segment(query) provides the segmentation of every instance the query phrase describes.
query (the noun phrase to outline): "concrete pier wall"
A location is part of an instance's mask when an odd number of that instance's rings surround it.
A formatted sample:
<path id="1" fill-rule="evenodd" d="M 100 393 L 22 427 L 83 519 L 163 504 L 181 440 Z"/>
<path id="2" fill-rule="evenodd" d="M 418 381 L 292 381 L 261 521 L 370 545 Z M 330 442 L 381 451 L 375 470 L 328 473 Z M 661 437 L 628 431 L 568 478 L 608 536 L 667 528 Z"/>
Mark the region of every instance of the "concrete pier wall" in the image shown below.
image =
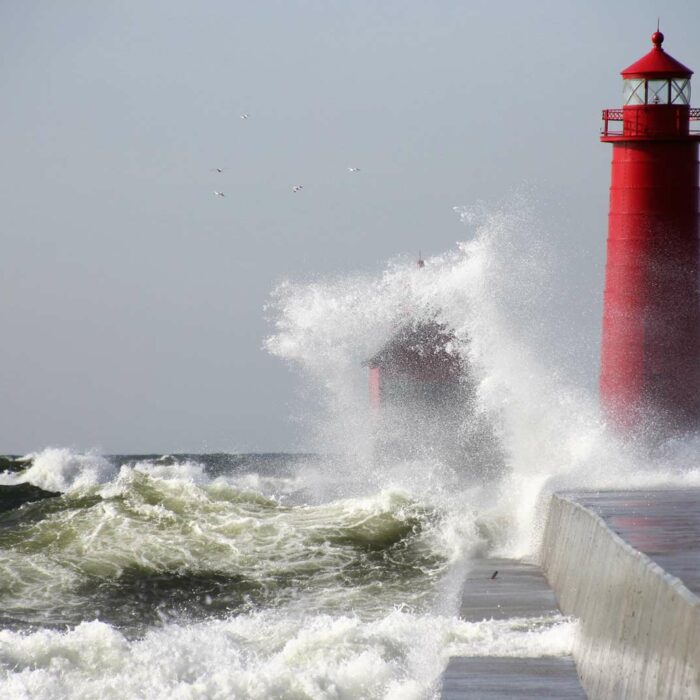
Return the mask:
<path id="1" fill-rule="evenodd" d="M 562 611 L 580 619 L 580 631 L 574 649 L 574 655 L 583 686 L 591 700 L 683 698 L 700 700 L 700 599 L 679 580 L 654 563 L 650 557 L 634 548 L 613 531 L 599 515 L 577 502 L 575 496 L 557 494 L 552 497 L 540 554 L 541 566 L 558 599 Z"/>

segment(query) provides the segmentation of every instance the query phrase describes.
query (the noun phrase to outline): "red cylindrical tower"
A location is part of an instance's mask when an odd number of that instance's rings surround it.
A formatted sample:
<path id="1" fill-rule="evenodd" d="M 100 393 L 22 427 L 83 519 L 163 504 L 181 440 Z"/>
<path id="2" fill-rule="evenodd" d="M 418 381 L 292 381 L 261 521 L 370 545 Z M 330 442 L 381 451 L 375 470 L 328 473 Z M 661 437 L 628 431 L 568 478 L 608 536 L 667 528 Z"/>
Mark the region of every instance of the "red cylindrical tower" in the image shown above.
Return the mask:
<path id="1" fill-rule="evenodd" d="M 623 71 L 623 109 L 604 110 L 601 141 L 613 144 L 600 385 L 602 403 L 615 424 L 627 430 L 652 423 L 667 433 L 697 428 L 700 414 L 700 300 L 698 288 L 698 133 L 690 130 L 690 121 L 700 119 L 700 110 L 690 108 L 690 78 L 693 72 L 667 54 L 662 47 L 664 36 L 658 31 L 652 35 L 653 50 Z M 610 122 L 622 122 L 622 129 L 613 129 Z"/>

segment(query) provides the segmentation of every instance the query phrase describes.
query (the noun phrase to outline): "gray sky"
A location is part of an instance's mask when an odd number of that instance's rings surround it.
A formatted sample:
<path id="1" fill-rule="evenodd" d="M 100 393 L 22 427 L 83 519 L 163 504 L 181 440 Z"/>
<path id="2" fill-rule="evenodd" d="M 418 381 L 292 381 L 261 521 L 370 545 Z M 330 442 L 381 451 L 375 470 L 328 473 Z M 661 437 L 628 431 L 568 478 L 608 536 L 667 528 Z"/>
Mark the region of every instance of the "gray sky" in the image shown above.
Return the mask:
<path id="1" fill-rule="evenodd" d="M 289 0 L 274 2 L 151 0 L 5 0 L 0 6 L 1 153 L 0 181 L 0 452 L 25 452 L 53 444 L 115 452 L 162 451 L 275 451 L 298 448 L 297 426 L 287 419 L 297 400 L 299 379 L 282 363 L 260 349 L 269 330 L 262 309 L 275 283 L 360 270 L 379 271 L 390 257 L 447 251 L 465 234 L 451 207 L 481 200 L 496 202 L 526 182 L 556 205 L 561 251 L 578 261 L 574 275 L 594 357 L 597 349 L 611 147 L 597 143 L 601 108 L 620 106 L 620 70 L 646 52 L 659 14 L 669 54 L 700 71 L 700 4 L 695 0 L 470 1 Z M 304 183 L 303 197 L 291 193 L 295 183 Z"/>

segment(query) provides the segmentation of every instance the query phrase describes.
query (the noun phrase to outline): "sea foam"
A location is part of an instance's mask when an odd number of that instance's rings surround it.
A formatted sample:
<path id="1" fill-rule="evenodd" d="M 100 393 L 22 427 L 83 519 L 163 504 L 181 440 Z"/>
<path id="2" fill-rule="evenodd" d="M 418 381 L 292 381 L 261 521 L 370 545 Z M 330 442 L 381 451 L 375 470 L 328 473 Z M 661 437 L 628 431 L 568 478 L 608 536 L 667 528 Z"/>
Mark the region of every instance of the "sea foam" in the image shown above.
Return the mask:
<path id="1" fill-rule="evenodd" d="M 0 690 L 4 697 L 55 700 L 62 698 L 231 698 L 386 698 L 390 700 L 420 699 L 430 694 L 449 654 L 529 656 L 570 654 L 576 624 L 566 619 L 463 622 L 450 617 L 422 616 L 396 610 L 377 620 L 367 622 L 355 617 L 322 615 L 299 618 L 277 610 L 187 626 L 174 624 L 150 631 L 143 639 L 129 641 L 108 625 L 99 621 L 86 622 L 67 632 L 43 631 L 27 634 L 0 631 Z"/>

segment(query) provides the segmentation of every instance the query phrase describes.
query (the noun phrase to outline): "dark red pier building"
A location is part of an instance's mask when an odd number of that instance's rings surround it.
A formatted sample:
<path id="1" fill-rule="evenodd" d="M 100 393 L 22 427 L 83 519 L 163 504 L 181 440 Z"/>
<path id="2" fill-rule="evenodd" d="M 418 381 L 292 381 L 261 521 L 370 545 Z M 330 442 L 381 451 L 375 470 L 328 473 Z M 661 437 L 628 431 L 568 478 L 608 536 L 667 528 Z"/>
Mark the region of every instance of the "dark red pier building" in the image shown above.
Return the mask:
<path id="1" fill-rule="evenodd" d="M 391 338 L 365 363 L 369 370 L 369 389 L 374 425 L 374 454 L 379 461 L 433 458 L 464 470 L 472 475 L 485 478 L 492 476 L 502 467 L 503 457 L 487 417 L 476 410 L 475 384 L 466 360 L 462 355 L 453 332 L 435 318 L 419 318 L 409 315 Z M 423 267 L 423 261 L 419 259 L 418 266 Z"/>
<path id="2" fill-rule="evenodd" d="M 405 459 L 436 457 L 444 461 L 452 461 L 458 450 L 460 427 L 465 418 L 466 386 L 463 381 L 463 361 L 454 349 L 454 339 L 451 333 L 436 320 L 408 320 L 376 354 L 368 360 L 370 399 L 374 423 L 374 444 L 376 456 L 391 459 Z"/>
<path id="3" fill-rule="evenodd" d="M 395 401 L 403 401 L 410 397 L 416 398 L 442 396 L 453 391 L 454 387 L 459 385 L 463 367 L 461 359 L 453 348 L 454 342 L 452 334 L 436 321 L 414 321 L 406 324 L 368 361 L 371 405 L 374 409 Z"/>
<path id="4" fill-rule="evenodd" d="M 652 50 L 623 71 L 623 109 L 604 109 L 601 141 L 613 145 L 604 307 L 600 389 L 603 406 L 614 423 L 625 432 L 653 425 L 664 435 L 698 428 L 700 392 L 700 302 L 698 288 L 698 131 L 690 128 L 700 117 L 700 110 L 690 108 L 690 79 L 693 72 L 664 51 L 662 32 L 652 34 Z"/>

